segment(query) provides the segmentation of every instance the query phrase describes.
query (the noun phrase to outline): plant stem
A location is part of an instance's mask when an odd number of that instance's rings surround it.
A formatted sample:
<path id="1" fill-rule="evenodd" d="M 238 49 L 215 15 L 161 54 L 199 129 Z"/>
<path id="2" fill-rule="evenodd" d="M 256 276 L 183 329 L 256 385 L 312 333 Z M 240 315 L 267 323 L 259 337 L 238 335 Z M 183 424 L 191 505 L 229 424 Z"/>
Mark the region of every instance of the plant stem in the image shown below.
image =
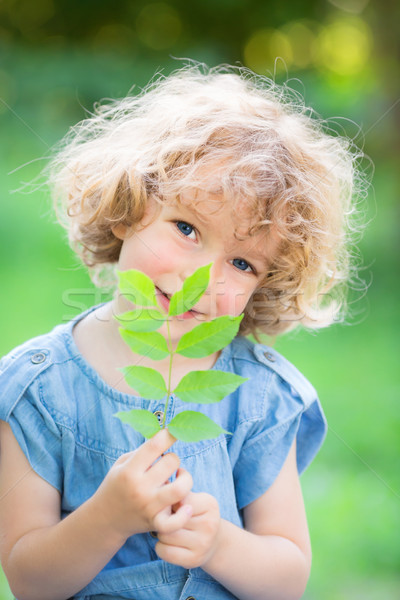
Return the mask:
<path id="1" fill-rule="evenodd" d="M 171 389 L 171 385 L 172 365 L 174 352 L 172 349 L 172 342 L 170 332 L 169 319 L 167 317 L 168 344 L 170 353 L 169 370 L 168 376 L 167 393 L 167 397 L 164 409 L 164 412 L 162 424 L 162 429 L 165 429 L 165 424 L 168 405 L 170 397 Z"/>

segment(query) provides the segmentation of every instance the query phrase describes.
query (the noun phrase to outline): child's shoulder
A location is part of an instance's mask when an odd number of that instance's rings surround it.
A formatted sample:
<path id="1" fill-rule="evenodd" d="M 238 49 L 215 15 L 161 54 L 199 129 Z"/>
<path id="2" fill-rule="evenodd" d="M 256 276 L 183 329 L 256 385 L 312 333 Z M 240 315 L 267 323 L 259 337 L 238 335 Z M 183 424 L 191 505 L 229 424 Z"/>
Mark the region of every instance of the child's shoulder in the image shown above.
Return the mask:
<path id="1" fill-rule="evenodd" d="M 67 323 L 58 325 L 49 332 L 31 339 L 16 347 L 0 359 L 0 380 L 1 418 L 5 418 L 29 389 L 37 402 L 41 396 L 40 390 L 46 389 L 46 398 L 53 398 L 55 403 L 60 396 L 65 398 L 68 394 L 68 390 L 60 389 L 61 383 L 64 389 L 72 384 L 73 374 L 77 369 L 76 360 L 76 350 L 73 343 L 72 330 L 75 320 Z"/>
<path id="2" fill-rule="evenodd" d="M 290 392 L 300 397 L 306 407 L 310 406 L 317 398 L 317 393 L 315 389 L 306 377 L 287 359 L 274 349 L 261 343 L 256 343 L 242 336 L 238 336 L 232 343 L 231 355 L 235 368 L 235 372 L 240 375 L 252 378 L 255 381 L 262 379 L 270 384 L 274 383 L 278 387 L 282 387 L 289 388 Z"/>
<path id="3" fill-rule="evenodd" d="M 72 360 L 76 357 L 77 351 L 73 341 L 72 332 L 74 325 L 88 314 L 98 307 L 94 306 L 84 312 L 71 320 L 57 325 L 47 333 L 37 336 L 26 341 L 13 349 L 7 354 L 0 358 L 0 377 L 6 372 L 10 372 L 10 369 L 24 372 L 26 367 L 30 371 L 33 367 L 36 372 L 45 370 L 51 365 L 62 364 Z"/>
<path id="4" fill-rule="evenodd" d="M 245 337 L 237 337 L 232 343 L 230 355 L 234 372 L 249 379 L 239 388 L 237 405 L 239 413 L 238 426 L 231 442 L 234 448 L 238 439 L 243 441 L 243 446 L 249 449 L 249 453 L 244 452 L 245 459 L 241 458 L 239 470 L 242 474 L 249 471 L 253 472 L 254 460 L 258 455 L 261 464 L 265 464 L 261 458 L 268 455 L 269 465 L 264 474 L 258 471 L 256 479 L 260 482 L 268 480 L 265 489 L 274 481 L 294 441 L 297 446 L 297 464 L 299 474 L 308 466 L 321 446 L 327 432 L 327 423 L 315 389 L 303 374 L 289 361 L 273 348 L 260 343 L 254 343 Z M 240 498 L 240 504 L 245 505 L 254 499 L 244 485 Z M 273 462 L 269 460 L 271 456 L 275 456 Z"/>
<path id="5" fill-rule="evenodd" d="M 66 326 L 62 325 L 58 325 L 48 333 L 37 336 L 28 340 L 14 348 L 7 354 L 2 357 L 0 361 L 0 373 L 7 369 L 11 363 L 18 364 L 20 368 L 25 363 L 38 364 L 42 364 L 51 357 L 52 361 L 61 361 L 65 360 L 66 350 L 65 341 L 63 335 Z"/>
<path id="6" fill-rule="evenodd" d="M 61 364 L 68 361 L 68 351 L 63 334 L 63 330 L 66 326 L 58 326 L 47 334 L 38 336 L 27 341 L 12 350 L 0 360 L 0 395 L 3 406 L 9 402 L 14 402 L 52 365 L 56 363 Z"/>

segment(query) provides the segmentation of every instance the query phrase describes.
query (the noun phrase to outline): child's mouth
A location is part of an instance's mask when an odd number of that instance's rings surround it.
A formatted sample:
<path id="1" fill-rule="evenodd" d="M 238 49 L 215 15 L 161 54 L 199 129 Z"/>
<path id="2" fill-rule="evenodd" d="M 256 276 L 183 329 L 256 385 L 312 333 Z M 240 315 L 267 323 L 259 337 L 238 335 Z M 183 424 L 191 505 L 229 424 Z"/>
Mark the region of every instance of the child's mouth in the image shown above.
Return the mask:
<path id="1" fill-rule="evenodd" d="M 172 294 L 168 294 L 162 291 L 160 288 L 156 287 L 157 295 L 159 301 L 163 309 L 168 313 L 170 301 Z M 196 317 L 198 315 L 203 314 L 195 310 L 191 310 L 178 315 L 179 319 L 188 319 Z"/>

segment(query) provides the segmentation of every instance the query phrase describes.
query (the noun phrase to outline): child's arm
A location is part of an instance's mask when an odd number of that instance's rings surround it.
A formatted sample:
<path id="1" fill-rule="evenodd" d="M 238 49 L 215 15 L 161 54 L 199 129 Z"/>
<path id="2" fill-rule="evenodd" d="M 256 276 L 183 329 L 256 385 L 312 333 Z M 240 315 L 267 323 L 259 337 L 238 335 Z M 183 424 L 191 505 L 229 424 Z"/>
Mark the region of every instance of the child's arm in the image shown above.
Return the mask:
<path id="1" fill-rule="evenodd" d="M 179 470 L 176 480 L 168 485 L 164 485 L 179 465 L 179 458 L 171 452 L 161 456 L 176 440 L 165 429 L 135 451 L 122 456 L 113 466 L 95 494 L 86 502 L 64 519 L 60 520 L 60 493 L 33 471 L 18 444 L 9 425 L 0 421 L 0 500 L 1 562 L 13 593 L 21 600 L 61 600 L 70 597 L 88 584 L 116 553 L 130 535 L 155 529 L 166 532 L 183 527 L 191 514 L 186 505 L 173 515 L 171 505 L 187 496 L 192 486 L 191 476 L 183 469 Z"/>
<path id="2" fill-rule="evenodd" d="M 169 534 L 160 534 L 156 550 L 161 558 L 188 568 L 201 567 L 241 600 L 266 600 L 273 597 L 282 600 L 293 600 L 302 597 L 308 579 L 311 563 L 311 551 L 306 518 L 296 463 L 296 450 L 294 445 L 277 479 L 266 493 L 244 509 L 245 530 L 240 528 L 220 518 L 216 500 L 211 495 L 190 493 L 186 500 L 193 504 L 193 517 L 182 530 Z"/>

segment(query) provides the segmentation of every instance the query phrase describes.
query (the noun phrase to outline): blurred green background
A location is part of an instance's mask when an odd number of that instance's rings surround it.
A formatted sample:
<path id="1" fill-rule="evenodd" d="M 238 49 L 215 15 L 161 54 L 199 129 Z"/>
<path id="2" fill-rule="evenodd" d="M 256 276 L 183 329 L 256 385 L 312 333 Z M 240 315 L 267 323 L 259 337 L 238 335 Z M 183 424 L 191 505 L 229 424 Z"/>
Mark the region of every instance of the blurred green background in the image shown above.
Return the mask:
<path id="1" fill-rule="evenodd" d="M 63 230 L 55 222 L 46 188 L 26 185 L 39 175 L 53 144 L 101 98 L 126 96 L 134 84 L 138 90 L 158 71 L 166 73 L 182 64 L 175 59 L 190 58 L 212 65 L 223 63 L 243 64 L 303 92 L 308 103 L 325 118 L 344 116 L 337 126 L 363 147 L 370 160 L 364 163 L 371 175 L 371 160 L 375 170 L 365 209 L 369 224 L 360 246 L 364 264 L 361 275 L 369 285 L 368 293 L 352 292 L 348 323 L 315 333 L 302 332 L 289 334 L 276 341 L 275 346 L 299 367 L 317 388 L 329 422 L 329 433 L 322 451 L 302 479 L 314 550 L 313 571 L 305 597 L 309 600 L 375 600 L 400 598 L 400 424 L 398 319 L 399 273 L 399 181 L 398 177 L 400 106 L 398 58 L 400 11 L 398 2 L 358 0 L 309 1 L 219 0 L 150 2 L 89 0 L 1 0 L 0 5 L 0 251 L 1 271 L 0 354 L 107 298 L 102 291 L 96 290 L 68 247 Z M 4 578 L 0 578 L 0 599 L 12 598 Z"/>

